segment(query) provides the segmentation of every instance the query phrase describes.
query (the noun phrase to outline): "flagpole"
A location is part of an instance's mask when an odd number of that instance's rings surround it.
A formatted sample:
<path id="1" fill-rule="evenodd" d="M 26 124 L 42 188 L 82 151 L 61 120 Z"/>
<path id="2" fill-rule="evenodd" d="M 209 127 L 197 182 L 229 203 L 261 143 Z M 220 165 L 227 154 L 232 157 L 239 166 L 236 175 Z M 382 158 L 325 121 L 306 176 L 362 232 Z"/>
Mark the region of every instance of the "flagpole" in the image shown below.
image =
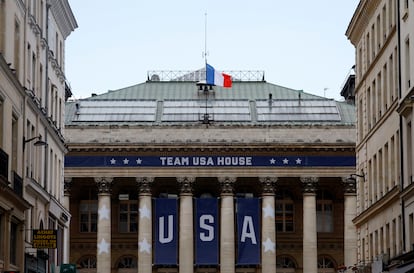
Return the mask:
<path id="1" fill-rule="evenodd" d="M 207 53 L 208 55 L 207 50 L 207 12 L 205 12 L 205 47 L 204 54 L 205 64 L 207 64 Z"/>

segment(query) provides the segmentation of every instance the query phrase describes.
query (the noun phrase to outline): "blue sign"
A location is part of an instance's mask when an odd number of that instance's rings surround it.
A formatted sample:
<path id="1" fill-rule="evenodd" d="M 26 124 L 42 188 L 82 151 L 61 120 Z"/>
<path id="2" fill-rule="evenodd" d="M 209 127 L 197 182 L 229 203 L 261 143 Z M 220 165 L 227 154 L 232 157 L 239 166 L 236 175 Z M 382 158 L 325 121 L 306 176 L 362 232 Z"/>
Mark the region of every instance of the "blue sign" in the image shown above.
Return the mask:
<path id="1" fill-rule="evenodd" d="M 154 263 L 157 265 L 176 265 L 177 263 L 178 230 L 177 219 L 177 199 L 161 198 L 156 198 L 154 202 L 155 210 L 155 232 L 154 236 L 155 246 L 155 259 Z"/>
<path id="2" fill-rule="evenodd" d="M 119 156 L 108 155 L 104 156 L 65 156 L 65 168 L 76 167 L 131 167 L 137 168 L 146 167 L 167 167 L 171 168 L 184 167 L 241 167 L 245 168 L 252 167 L 349 167 L 354 167 L 356 164 L 356 156 L 280 156 L 276 155 L 272 156 L 142 156 L 138 155 L 134 156 Z"/>
<path id="3" fill-rule="evenodd" d="M 260 206 L 258 198 L 237 198 L 237 232 L 238 240 L 237 265 L 255 265 L 260 264 L 260 260 L 261 242 L 260 236 L 261 232 L 259 222 L 260 224 L 259 214 L 260 216 Z"/>
<path id="4" fill-rule="evenodd" d="M 218 237 L 218 200 L 215 198 L 197 198 L 196 201 L 196 222 L 195 226 L 196 236 L 196 258 L 195 256 L 196 265 L 218 265 L 219 242 Z"/>

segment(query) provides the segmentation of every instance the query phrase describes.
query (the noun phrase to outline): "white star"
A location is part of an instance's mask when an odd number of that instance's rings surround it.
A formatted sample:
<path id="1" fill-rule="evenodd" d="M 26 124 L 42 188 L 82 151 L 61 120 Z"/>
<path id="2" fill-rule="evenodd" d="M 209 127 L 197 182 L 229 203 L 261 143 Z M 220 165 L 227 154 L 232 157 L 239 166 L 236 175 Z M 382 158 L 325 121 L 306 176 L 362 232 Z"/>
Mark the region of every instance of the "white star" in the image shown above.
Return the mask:
<path id="1" fill-rule="evenodd" d="M 140 218 L 146 218 L 151 219 L 150 214 L 150 210 L 146 207 L 145 203 L 144 206 L 140 208 L 139 209 L 140 214 Z"/>
<path id="2" fill-rule="evenodd" d="M 112 165 L 115 165 L 116 163 L 116 161 L 113 157 L 110 161 L 111 166 Z"/>
<path id="3" fill-rule="evenodd" d="M 269 204 L 267 204 L 267 206 L 262 209 L 264 213 L 264 217 L 269 217 L 273 218 L 274 216 L 274 211 L 273 207 Z"/>
<path id="4" fill-rule="evenodd" d="M 105 241 L 105 239 L 102 239 L 100 243 L 98 245 L 98 254 L 107 253 L 109 254 L 109 248 L 110 244 Z"/>
<path id="5" fill-rule="evenodd" d="M 270 164 L 275 164 L 276 162 L 277 161 L 273 158 L 271 159 L 270 160 Z"/>
<path id="6" fill-rule="evenodd" d="M 142 161 L 139 157 L 136 161 L 137 165 L 141 165 Z"/>
<path id="7" fill-rule="evenodd" d="M 151 245 L 148 243 L 146 238 L 145 238 L 140 242 L 139 243 L 139 252 L 145 252 L 149 254 L 151 253 L 150 248 L 151 250 Z"/>
<path id="8" fill-rule="evenodd" d="M 283 159 L 283 164 L 287 165 L 289 162 L 290 161 L 286 158 Z"/>
<path id="9" fill-rule="evenodd" d="M 297 158 L 296 160 L 296 164 L 300 165 L 302 161 L 300 158 Z"/>
<path id="10" fill-rule="evenodd" d="M 128 165 L 129 161 L 126 157 L 123 161 L 124 165 Z"/>
<path id="11" fill-rule="evenodd" d="M 105 206 L 107 205 L 103 205 L 98 211 L 99 215 L 99 220 L 108 219 L 109 221 L 109 209 Z"/>
<path id="12" fill-rule="evenodd" d="M 263 241 L 262 244 L 264 248 L 264 252 L 271 251 L 271 252 L 275 252 L 275 243 L 269 238 L 267 238 L 266 241 Z"/>

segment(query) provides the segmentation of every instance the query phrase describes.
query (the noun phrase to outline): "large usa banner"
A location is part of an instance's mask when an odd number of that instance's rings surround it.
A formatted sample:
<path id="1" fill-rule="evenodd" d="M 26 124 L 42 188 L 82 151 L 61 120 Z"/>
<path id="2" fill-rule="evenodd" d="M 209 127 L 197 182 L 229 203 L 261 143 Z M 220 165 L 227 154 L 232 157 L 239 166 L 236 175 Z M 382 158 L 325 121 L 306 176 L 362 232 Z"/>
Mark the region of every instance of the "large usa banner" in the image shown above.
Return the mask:
<path id="1" fill-rule="evenodd" d="M 237 219 L 238 241 L 237 264 L 240 265 L 253 265 L 260 264 L 260 243 L 261 241 L 260 236 L 259 215 L 260 209 L 259 198 L 237 198 Z"/>
<path id="2" fill-rule="evenodd" d="M 155 232 L 154 236 L 155 246 L 155 259 L 154 263 L 157 265 L 176 265 L 177 263 L 178 230 L 177 219 L 177 199 L 163 198 L 156 198 L 154 202 L 155 212 Z"/>
<path id="3" fill-rule="evenodd" d="M 219 245 L 218 234 L 218 200 L 215 198 L 197 198 L 196 201 L 196 220 L 195 218 L 196 255 L 195 259 L 196 265 L 218 265 L 218 255 L 219 251 L 218 249 Z"/>

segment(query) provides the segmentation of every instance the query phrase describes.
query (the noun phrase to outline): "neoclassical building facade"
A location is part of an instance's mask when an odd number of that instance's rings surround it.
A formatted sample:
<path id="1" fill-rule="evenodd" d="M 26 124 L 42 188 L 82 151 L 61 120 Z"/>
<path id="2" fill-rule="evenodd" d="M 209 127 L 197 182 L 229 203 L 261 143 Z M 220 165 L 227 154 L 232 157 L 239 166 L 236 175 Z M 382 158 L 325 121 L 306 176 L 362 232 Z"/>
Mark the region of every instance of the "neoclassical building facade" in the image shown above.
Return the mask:
<path id="1" fill-rule="evenodd" d="M 269 83 L 263 79 L 234 81 L 231 89 L 198 84 L 187 75 L 164 81 L 161 75 L 149 75 L 147 82 L 68 103 L 65 125 L 68 152 L 65 158 L 65 196 L 70 200 L 71 224 L 70 262 L 78 265 L 79 272 L 181 272 L 219 272 L 223 273 L 242 272 L 335 272 L 356 263 L 356 232 L 352 220 L 356 214 L 356 190 L 355 179 L 348 179 L 355 171 L 355 123 L 354 106 Z"/>

